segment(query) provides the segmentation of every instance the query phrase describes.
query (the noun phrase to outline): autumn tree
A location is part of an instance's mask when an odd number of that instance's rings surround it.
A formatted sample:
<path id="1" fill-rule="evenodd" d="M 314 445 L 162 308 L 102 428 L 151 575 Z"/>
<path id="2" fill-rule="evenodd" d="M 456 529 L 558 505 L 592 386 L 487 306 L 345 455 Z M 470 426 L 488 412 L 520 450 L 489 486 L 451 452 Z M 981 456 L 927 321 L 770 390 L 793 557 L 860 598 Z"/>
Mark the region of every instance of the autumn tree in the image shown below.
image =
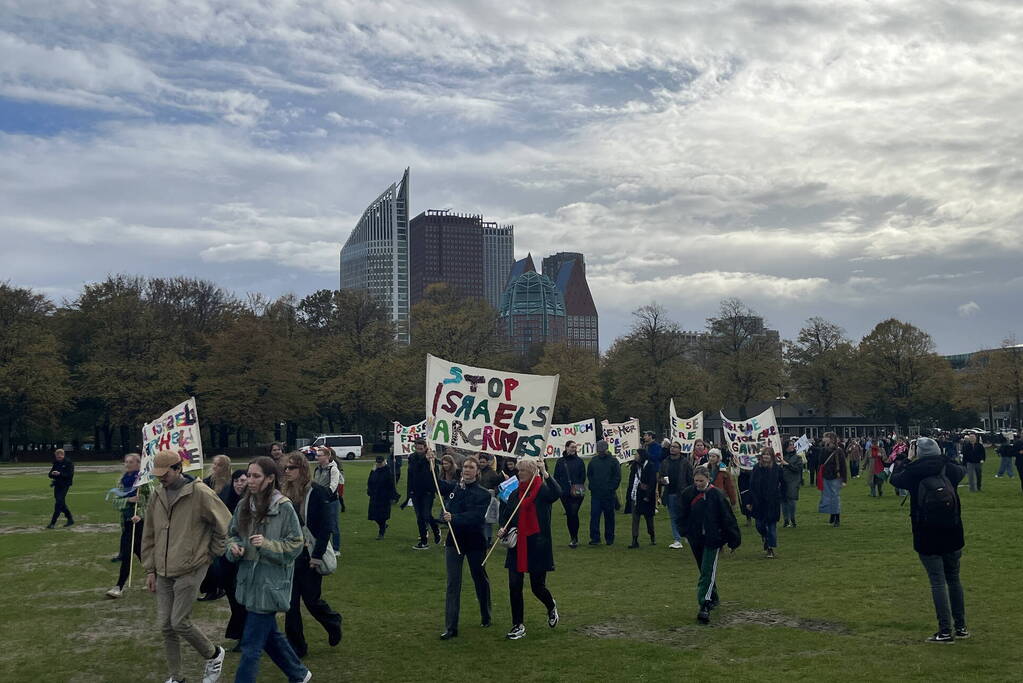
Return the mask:
<path id="1" fill-rule="evenodd" d="M 592 350 L 567 343 L 547 344 L 539 361 L 532 369 L 532 373 L 546 375 L 559 375 L 559 384 L 553 419 L 554 423 L 564 423 L 591 418 L 599 420 L 604 416 L 603 388 L 601 380 L 599 359 Z"/>
<path id="2" fill-rule="evenodd" d="M 836 407 L 852 405 L 857 394 L 858 383 L 856 373 L 855 348 L 840 326 L 819 317 L 814 317 L 807 320 L 805 325 L 799 332 L 795 341 L 786 343 L 785 354 L 789 369 L 789 378 L 800 399 L 816 408 L 826 419 L 826 425 L 830 430 L 832 417 Z"/>
<path id="3" fill-rule="evenodd" d="M 460 296 L 455 289 L 444 283 L 436 283 L 427 287 L 423 297 L 412 309 L 410 314 L 412 326 L 411 350 L 424 357 L 427 353 L 450 360 L 469 364 L 494 366 L 493 360 L 503 352 L 504 346 L 500 331 L 498 314 L 487 302 Z"/>
<path id="4" fill-rule="evenodd" d="M 1023 419 L 1021 419 L 1021 400 L 1023 400 L 1023 347 L 1014 336 L 1003 340 L 1001 347 L 991 354 L 993 368 L 1000 378 L 1003 390 L 1003 396 L 1012 403 L 1015 423 L 1017 429 L 1023 429 Z"/>

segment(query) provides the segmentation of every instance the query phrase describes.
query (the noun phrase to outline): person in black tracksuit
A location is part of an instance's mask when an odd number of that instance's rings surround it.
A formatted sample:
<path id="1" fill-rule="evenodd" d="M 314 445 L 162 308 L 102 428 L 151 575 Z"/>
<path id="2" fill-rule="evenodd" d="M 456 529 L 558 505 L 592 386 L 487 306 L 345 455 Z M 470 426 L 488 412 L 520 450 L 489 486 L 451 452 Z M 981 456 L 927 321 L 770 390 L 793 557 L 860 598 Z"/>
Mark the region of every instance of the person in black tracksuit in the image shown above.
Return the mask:
<path id="1" fill-rule="evenodd" d="M 322 575 L 315 569 L 323 560 L 333 529 L 331 510 L 331 492 L 325 487 L 310 480 L 308 459 L 301 453 L 293 453 L 286 458 L 284 485 L 282 491 L 291 501 L 302 525 L 308 529 L 313 538 L 313 548 L 304 545 L 301 553 L 295 561 L 290 605 L 285 617 L 285 634 L 297 657 L 304 658 L 308 652 L 308 646 L 305 638 L 301 610 L 302 602 L 313 617 L 322 625 L 328 635 L 328 644 L 332 647 L 338 646 L 342 638 L 342 618 L 322 597 Z"/>
<path id="2" fill-rule="evenodd" d="M 659 465 L 650 459 L 645 448 L 640 448 L 636 450 L 635 458 L 630 464 L 630 472 L 626 492 L 626 505 L 625 512 L 632 515 L 632 542 L 628 548 L 633 549 L 639 548 L 639 521 L 641 517 L 645 519 L 647 532 L 649 536 L 651 545 L 656 545 L 653 518 L 656 507 L 656 494 Z"/>
<path id="3" fill-rule="evenodd" d="M 54 458 L 49 472 L 50 484 L 54 491 L 55 504 L 51 520 L 46 528 L 50 529 L 54 528 L 61 513 L 66 517 L 65 528 L 74 525 L 73 516 L 66 504 L 66 495 L 73 484 L 74 470 L 74 464 L 65 454 L 64 449 L 57 449 L 54 454 Z"/>
<path id="4" fill-rule="evenodd" d="M 413 549 L 428 549 L 427 532 L 428 525 L 432 531 L 435 543 L 440 543 L 440 531 L 436 520 L 433 516 L 432 511 L 436 488 L 434 473 L 430 471 L 434 466 L 427 457 L 427 447 L 425 439 L 416 439 L 415 444 L 415 452 L 409 456 L 407 478 L 407 497 L 401 509 L 405 509 L 410 500 L 415 511 L 419 535 L 419 541 Z"/>
<path id="5" fill-rule="evenodd" d="M 467 559 L 480 609 L 481 627 L 489 627 L 491 623 L 491 591 L 488 576 L 482 562 L 489 548 L 484 534 L 486 514 L 491 502 L 491 494 L 479 485 L 479 460 L 474 456 L 469 456 L 463 461 L 459 481 L 440 481 L 439 485 L 445 509 L 441 519 L 450 525 L 446 541 L 445 554 L 447 577 L 445 608 L 445 630 L 440 639 L 447 640 L 458 635 L 463 559 Z M 429 458 L 432 466 L 434 457 L 430 453 Z"/>
<path id="6" fill-rule="evenodd" d="M 717 588 L 717 566 L 720 550 L 726 544 L 734 551 L 741 543 L 741 534 L 729 501 L 724 494 L 710 483 L 710 473 L 706 467 L 700 466 L 694 472 L 694 483 L 683 490 L 680 495 L 680 505 L 679 524 L 683 529 L 700 572 L 697 588 L 697 601 L 699 606 L 698 621 L 708 623 L 711 609 L 717 606 L 720 600 Z"/>
<path id="7" fill-rule="evenodd" d="M 561 501 L 565 511 L 570 539 L 569 547 L 574 548 L 578 547 L 579 517 L 579 511 L 584 499 L 586 476 L 586 469 L 585 464 L 577 454 L 578 446 L 574 441 L 567 441 L 563 455 L 556 463 L 553 476 L 559 485 L 562 491 Z"/>

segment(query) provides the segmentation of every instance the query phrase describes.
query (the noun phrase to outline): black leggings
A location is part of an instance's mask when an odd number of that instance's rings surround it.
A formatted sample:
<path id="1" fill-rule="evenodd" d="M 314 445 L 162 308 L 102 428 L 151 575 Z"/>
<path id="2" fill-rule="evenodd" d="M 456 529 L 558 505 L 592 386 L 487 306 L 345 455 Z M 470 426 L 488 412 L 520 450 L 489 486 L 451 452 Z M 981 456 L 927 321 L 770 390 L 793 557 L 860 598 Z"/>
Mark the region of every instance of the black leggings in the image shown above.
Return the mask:
<path id="1" fill-rule="evenodd" d="M 524 611 L 523 590 L 525 573 L 517 571 L 513 568 L 509 568 L 509 585 L 512 616 L 513 625 L 524 624 Z M 542 602 L 548 611 L 552 610 L 555 606 L 555 601 L 545 583 L 547 571 L 529 572 L 531 590 L 535 597 Z"/>
<path id="2" fill-rule="evenodd" d="M 57 486 L 53 488 L 55 501 L 54 509 L 50 524 L 56 524 L 60 514 L 64 514 L 68 523 L 73 522 L 73 516 L 66 504 L 66 498 L 69 487 Z"/>
<path id="3" fill-rule="evenodd" d="M 379 530 L 379 536 L 383 536 L 388 525 L 386 521 L 378 521 L 377 522 Z"/>
<path id="4" fill-rule="evenodd" d="M 140 520 L 137 524 L 128 519 L 122 521 L 122 528 L 119 553 L 121 560 L 117 586 L 123 589 L 129 576 L 132 553 L 141 560 L 140 552 L 144 521 Z M 132 530 L 134 526 L 134 545 L 132 539 Z"/>
<path id="5" fill-rule="evenodd" d="M 578 534 L 580 525 L 579 512 L 583 499 L 582 497 L 563 496 L 562 503 L 566 514 L 568 530 L 570 537 L 573 541 L 578 540 Z"/>

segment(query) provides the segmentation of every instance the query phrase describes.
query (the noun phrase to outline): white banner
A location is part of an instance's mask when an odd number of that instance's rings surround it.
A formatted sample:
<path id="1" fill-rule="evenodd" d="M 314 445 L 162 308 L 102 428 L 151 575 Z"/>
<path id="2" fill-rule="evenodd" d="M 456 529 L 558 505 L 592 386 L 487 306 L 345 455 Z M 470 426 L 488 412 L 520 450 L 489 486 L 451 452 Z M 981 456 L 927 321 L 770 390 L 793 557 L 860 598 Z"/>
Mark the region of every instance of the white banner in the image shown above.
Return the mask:
<path id="1" fill-rule="evenodd" d="M 812 445 L 811 439 L 804 433 L 797 441 L 795 447 L 797 453 L 807 453 Z"/>
<path id="2" fill-rule="evenodd" d="M 670 401 L 669 417 L 670 421 L 670 439 L 672 443 L 677 442 L 681 445 L 683 454 L 692 454 L 696 440 L 703 439 L 703 411 L 687 419 L 680 419 L 677 414 L 673 398 Z"/>
<path id="3" fill-rule="evenodd" d="M 396 421 L 393 422 L 393 449 L 392 451 L 394 456 L 405 455 L 409 455 L 414 452 L 414 440 L 421 438 L 426 438 L 426 419 L 421 422 L 413 425 L 406 426 Z"/>
<path id="4" fill-rule="evenodd" d="M 545 452 L 545 458 L 558 458 L 562 456 L 567 442 L 572 441 L 577 444 L 577 455 L 582 456 L 593 456 L 596 452 L 596 444 L 597 438 L 594 418 L 574 423 L 566 424 L 557 424 L 551 426 Z"/>
<path id="5" fill-rule="evenodd" d="M 633 418 L 626 422 L 620 423 L 610 423 L 606 420 L 602 421 L 602 437 L 608 444 L 609 452 L 623 463 L 632 460 L 636 451 L 641 445 L 641 436 L 639 430 L 639 419 Z"/>
<path id="6" fill-rule="evenodd" d="M 771 445 L 777 455 L 782 453 L 782 445 L 773 407 L 769 408 L 755 417 L 743 421 L 731 420 L 721 413 L 722 424 L 726 442 L 731 453 L 736 458 L 741 469 L 750 470 L 756 464 L 758 455 L 761 448 L 766 445 Z"/>
<path id="7" fill-rule="evenodd" d="M 428 354 L 426 380 L 427 441 L 435 445 L 450 446 L 470 451 L 517 457 L 544 455 L 551 423 L 560 376 L 545 376 L 499 371 L 453 363 Z"/>
<path id="8" fill-rule="evenodd" d="M 176 452 L 182 457 L 183 471 L 199 470 L 201 475 L 203 463 L 203 452 L 195 399 L 193 397 L 171 409 L 152 422 L 145 424 L 142 429 L 143 447 L 138 485 L 147 484 L 152 477 L 155 455 L 158 451 L 167 450 Z"/>

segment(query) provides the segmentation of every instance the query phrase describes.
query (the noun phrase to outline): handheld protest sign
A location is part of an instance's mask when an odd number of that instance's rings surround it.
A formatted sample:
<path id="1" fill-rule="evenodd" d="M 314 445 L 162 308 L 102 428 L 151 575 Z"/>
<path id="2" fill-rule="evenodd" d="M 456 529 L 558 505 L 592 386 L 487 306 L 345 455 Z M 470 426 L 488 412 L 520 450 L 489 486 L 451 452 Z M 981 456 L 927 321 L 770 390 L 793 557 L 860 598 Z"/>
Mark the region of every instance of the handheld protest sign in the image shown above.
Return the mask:
<path id="1" fill-rule="evenodd" d="M 169 450 L 179 454 L 183 464 L 182 471 L 203 470 L 203 453 L 200 428 L 195 399 L 193 397 L 171 409 L 152 422 L 145 424 L 142 429 L 143 447 L 138 482 L 140 486 L 151 481 L 155 455 L 158 451 Z"/>
<path id="2" fill-rule="evenodd" d="M 741 469 L 750 470 L 756 465 L 758 455 L 762 447 L 766 445 L 772 446 L 776 454 L 782 453 L 782 444 L 773 408 L 769 406 L 767 410 L 753 418 L 741 421 L 731 420 L 721 413 L 722 425 L 728 449 L 731 455 L 735 457 Z"/>
<path id="3" fill-rule="evenodd" d="M 696 441 L 703 438 L 703 411 L 687 419 L 678 418 L 673 397 L 670 401 L 669 415 L 670 439 L 672 443 L 677 442 L 681 445 L 683 454 L 692 455 Z"/>
<path id="4" fill-rule="evenodd" d="M 625 463 L 633 459 L 635 453 L 641 445 L 639 419 L 633 418 L 628 421 L 620 423 L 610 423 L 606 420 L 602 421 L 602 439 L 607 442 L 609 452 L 621 463 Z"/>
<path id="5" fill-rule="evenodd" d="M 590 456 L 595 455 L 597 438 L 594 418 L 573 423 L 551 425 L 544 455 L 545 458 L 562 458 L 567 441 L 573 441 L 577 446 L 577 455 L 582 456 Z"/>

